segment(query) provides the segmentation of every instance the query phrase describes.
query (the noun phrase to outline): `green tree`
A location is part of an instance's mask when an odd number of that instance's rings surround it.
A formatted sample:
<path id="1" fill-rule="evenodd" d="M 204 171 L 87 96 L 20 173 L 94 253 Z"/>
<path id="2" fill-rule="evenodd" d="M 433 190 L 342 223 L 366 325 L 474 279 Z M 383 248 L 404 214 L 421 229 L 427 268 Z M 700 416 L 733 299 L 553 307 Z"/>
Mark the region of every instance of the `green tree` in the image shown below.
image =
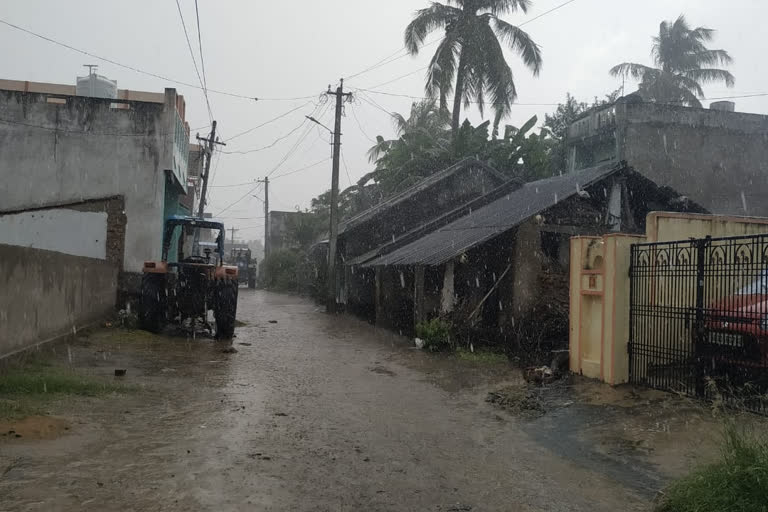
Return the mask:
<path id="1" fill-rule="evenodd" d="M 435 30 L 445 30 L 444 36 L 438 45 L 429 65 L 425 90 L 430 98 L 439 98 L 442 111 L 447 109 L 447 96 L 453 92 L 453 106 L 451 124 L 452 133 L 455 137 L 459 130 L 462 101 L 466 107 L 475 100 L 482 116 L 487 97 L 496 113 L 495 126 L 507 114 L 517 96 L 512 72 L 504 57 L 502 43 L 519 55 L 534 75 L 538 75 L 542 64 L 541 50 L 525 31 L 502 20 L 499 15 L 518 11 L 527 12 L 531 0 L 448 0 L 448 5 L 433 1 L 430 7 L 418 10 L 404 32 L 405 47 L 413 56 L 418 53 L 428 34 Z"/>
<path id="2" fill-rule="evenodd" d="M 408 119 L 397 113 L 391 114 L 395 125 L 397 139 L 387 140 L 377 135 L 377 143 L 368 152 L 369 160 L 375 163 L 376 169 L 369 177 L 376 181 L 385 195 L 406 188 L 415 182 L 447 166 L 451 151 L 447 127 L 450 120 L 446 111 L 438 108 L 434 99 L 413 103 Z"/>
<path id="3" fill-rule="evenodd" d="M 717 82 L 724 82 L 727 87 L 734 87 L 734 77 L 730 72 L 713 66 L 730 64 L 732 59 L 726 50 L 706 48 L 705 44 L 713 39 L 715 31 L 704 27 L 691 28 L 682 14 L 674 22 L 664 21 L 660 24 L 659 35 L 653 38 L 652 55 L 655 67 L 626 62 L 613 67 L 609 72 L 614 76 L 630 77 L 640 80 L 639 92 L 645 99 L 662 103 L 671 103 L 697 107 L 702 107 L 699 98 L 704 97 L 702 85 Z"/>

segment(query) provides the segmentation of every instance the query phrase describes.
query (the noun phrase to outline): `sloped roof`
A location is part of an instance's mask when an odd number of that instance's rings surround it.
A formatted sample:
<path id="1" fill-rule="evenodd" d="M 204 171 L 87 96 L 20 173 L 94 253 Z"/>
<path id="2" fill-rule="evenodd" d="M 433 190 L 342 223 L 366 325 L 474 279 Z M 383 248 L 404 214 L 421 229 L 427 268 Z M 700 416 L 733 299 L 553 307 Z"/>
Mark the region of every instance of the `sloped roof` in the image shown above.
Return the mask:
<path id="1" fill-rule="evenodd" d="M 499 199 L 427 235 L 412 243 L 367 262 L 362 266 L 405 265 L 439 265 L 461 254 L 471 248 L 519 225 L 524 221 L 574 195 L 579 191 L 625 168 L 624 164 L 610 163 L 571 174 L 530 182 Z"/>
<path id="2" fill-rule="evenodd" d="M 497 179 L 499 184 L 504 183 L 507 179 L 497 171 L 483 162 L 474 158 L 467 158 L 443 170 L 428 176 L 406 190 L 393 196 L 349 219 L 340 223 L 339 228 L 339 235 L 349 229 L 365 222 L 373 218 L 381 212 L 389 209 L 410 198 L 414 195 L 422 191 L 427 189 L 454 174 L 466 168 L 480 168 L 491 176 Z"/>

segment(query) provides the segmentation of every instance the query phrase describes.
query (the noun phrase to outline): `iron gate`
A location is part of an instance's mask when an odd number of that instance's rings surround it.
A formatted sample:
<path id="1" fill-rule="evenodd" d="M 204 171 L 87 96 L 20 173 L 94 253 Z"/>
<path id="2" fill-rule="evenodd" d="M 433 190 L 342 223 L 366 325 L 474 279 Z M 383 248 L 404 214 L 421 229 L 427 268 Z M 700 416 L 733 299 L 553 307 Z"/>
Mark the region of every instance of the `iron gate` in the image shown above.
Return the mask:
<path id="1" fill-rule="evenodd" d="M 630 287 L 630 327 L 629 352 L 630 382 L 655 388 L 711 399 L 720 398 L 731 404 L 762 413 L 768 413 L 768 274 L 768 234 L 741 237 L 692 239 L 683 241 L 635 244 L 631 248 Z"/>

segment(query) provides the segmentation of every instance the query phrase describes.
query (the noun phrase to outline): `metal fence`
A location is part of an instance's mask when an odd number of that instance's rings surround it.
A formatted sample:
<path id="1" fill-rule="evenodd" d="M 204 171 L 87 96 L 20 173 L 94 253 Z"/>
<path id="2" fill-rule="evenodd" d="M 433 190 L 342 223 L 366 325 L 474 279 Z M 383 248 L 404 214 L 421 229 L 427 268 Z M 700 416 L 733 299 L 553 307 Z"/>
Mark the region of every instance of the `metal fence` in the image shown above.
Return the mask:
<path id="1" fill-rule="evenodd" d="M 760 413 L 768 414 L 768 281 L 768 234 L 740 237 L 692 239 L 683 241 L 637 244 L 631 247 L 630 287 L 630 334 L 629 345 L 630 382 L 656 388 L 714 400 L 719 400 Z"/>

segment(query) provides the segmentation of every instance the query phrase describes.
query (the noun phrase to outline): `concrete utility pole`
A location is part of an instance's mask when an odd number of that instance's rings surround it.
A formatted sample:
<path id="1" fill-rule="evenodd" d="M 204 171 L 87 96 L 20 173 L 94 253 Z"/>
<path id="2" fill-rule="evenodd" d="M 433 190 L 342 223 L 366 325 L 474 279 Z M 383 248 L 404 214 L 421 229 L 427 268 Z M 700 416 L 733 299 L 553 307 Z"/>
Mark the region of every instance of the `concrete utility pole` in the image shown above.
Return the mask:
<path id="1" fill-rule="evenodd" d="M 335 121 L 333 136 L 333 154 L 330 209 L 329 243 L 327 297 L 326 312 L 331 313 L 336 313 L 336 267 L 338 224 L 338 196 L 341 132 L 342 105 L 345 99 L 350 98 L 352 94 L 343 92 L 343 77 L 335 92 L 329 88 L 326 94 L 336 96 Z"/>
<path id="2" fill-rule="evenodd" d="M 264 259 L 266 259 L 269 254 L 271 249 L 269 239 L 270 228 L 269 215 L 269 180 L 267 176 L 262 180 L 257 180 L 264 183 L 264 210 L 265 228 L 264 251 Z"/>
<path id="3" fill-rule="evenodd" d="M 230 240 L 232 247 L 233 249 L 234 247 L 235 238 L 234 235 L 236 231 L 238 231 L 240 230 L 233 227 L 231 229 L 230 227 L 231 236 Z"/>
<path id="4" fill-rule="evenodd" d="M 224 143 L 216 140 L 216 133 L 217 121 L 213 120 L 212 123 L 211 133 L 207 139 L 197 136 L 197 140 L 206 142 L 207 144 L 204 148 L 204 152 L 206 156 L 204 172 L 202 176 L 203 183 L 198 211 L 198 217 L 203 219 L 206 202 L 206 198 L 209 174 L 214 147 L 216 144 L 221 145 L 227 145 Z"/>

